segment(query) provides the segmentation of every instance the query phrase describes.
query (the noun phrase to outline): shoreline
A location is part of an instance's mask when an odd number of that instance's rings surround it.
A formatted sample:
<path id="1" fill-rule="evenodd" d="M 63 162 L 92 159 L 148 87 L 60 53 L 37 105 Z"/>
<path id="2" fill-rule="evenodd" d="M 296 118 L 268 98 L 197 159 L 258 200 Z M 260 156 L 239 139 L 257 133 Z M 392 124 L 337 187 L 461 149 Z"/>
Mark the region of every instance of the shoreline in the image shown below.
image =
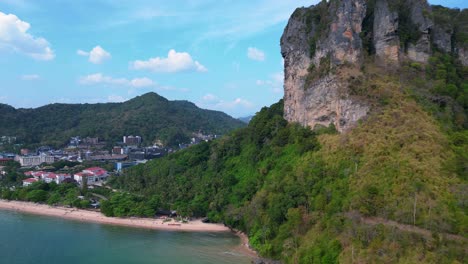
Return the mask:
<path id="1" fill-rule="evenodd" d="M 221 224 L 203 223 L 200 219 L 191 221 L 187 223 L 163 222 L 163 219 L 141 218 L 125 218 L 107 217 L 99 212 L 73 208 L 69 208 L 57 206 L 51 206 L 44 204 L 39 204 L 21 201 L 10 201 L 0 199 L 0 210 L 5 210 L 24 213 L 54 217 L 82 222 L 88 222 L 102 224 L 128 227 L 168 231 L 204 232 L 231 232 L 240 238 L 241 243 L 236 249 L 251 258 L 259 258 L 258 254 L 250 248 L 247 235 L 240 231 L 232 229 Z"/>
<path id="2" fill-rule="evenodd" d="M 240 238 L 241 242 L 241 244 L 238 249 L 240 251 L 244 254 L 252 258 L 253 259 L 259 259 L 260 257 L 257 251 L 256 251 L 250 247 L 248 236 L 243 232 L 239 230 L 235 229 L 231 229 L 231 230 L 234 234 Z"/>
<path id="3" fill-rule="evenodd" d="M 200 220 L 194 220 L 187 223 L 169 222 L 163 222 L 163 219 L 141 218 L 127 218 L 107 217 L 99 212 L 80 209 L 46 205 L 20 201 L 8 201 L 0 199 L 0 210 L 6 210 L 33 214 L 38 215 L 49 216 L 72 220 L 76 220 L 82 222 L 88 222 L 111 225 L 150 229 L 157 230 L 179 231 L 202 232 L 230 232 L 229 228 L 221 224 L 214 224 L 204 223 Z"/>

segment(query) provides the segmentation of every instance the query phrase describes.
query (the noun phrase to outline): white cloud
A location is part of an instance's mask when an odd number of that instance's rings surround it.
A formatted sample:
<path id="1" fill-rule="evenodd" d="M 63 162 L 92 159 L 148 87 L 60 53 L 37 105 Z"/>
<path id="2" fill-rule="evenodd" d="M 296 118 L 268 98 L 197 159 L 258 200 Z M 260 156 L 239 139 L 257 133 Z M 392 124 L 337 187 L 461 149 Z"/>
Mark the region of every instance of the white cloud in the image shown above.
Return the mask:
<path id="1" fill-rule="evenodd" d="M 81 56 L 89 56 L 89 52 L 86 52 L 82 50 L 77 50 L 77 54 Z"/>
<path id="2" fill-rule="evenodd" d="M 214 95 L 209 93 L 209 94 L 204 95 L 202 98 L 204 101 L 210 102 L 219 100 L 217 96 Z"/>
<path id="3" fill-rule="evenodd" d="M 185 52 L 176 52 L 175 50 L 171 49 L 168 54 L 167 58 L 155 57 L 145 61 L 139 60 L 134 61 L 130 63 L 130 68 L 137 70 L 150 70 L 154 72 L 174 73 L 178 72 L 189 71 L 205 72 L 208 71 L 207 68 L 197 61 L 194 61 L 190 54 Z"/>
<path id="4" fill-rule="evenodd" d="M 27 32 L 31 27 L 29 23 L 21 20 L 15 15 L 11 14 L 7 14 L 0 12 L 0 49 L 4 48 L 24 54 L 38 60 L 50 60 L 54 59 L 55 55 L 47 40 L 41 37 L 35 37 Z"/>
<path id="5" fill-rule="evenodd" d="M 215 27 L 211 26 L 207 27 L 207 31 L 201 34 L 199 38 L 193 42 L 197 44 L 203 41 L 215 39 L 217 40 L 221 39 L 230 42 L 235 42 L 256 35 L 260 32 L 263 32 L 272 27 L 280 25 L 284 28 L 285 23 L 296 8 L 302 6 L 309 6 L 320 1 L 318 0 L 296 0 L 292 1 L 278 0 L 260 0 L 256 1 L 229 1 L 229 6 L 230 12 L 225 12 L 226 1 L 210 1 L 210 5 L 198 12 L 208 13 L 208 15 L 199 15 L 200 19 L 204 19 L 211 25 L 216 25 Z"/>
<path id="6" fill-rule="evenodd" d="M 155 83 L 150 79 L 146 77 L 142 78 L 136 78 L 130 81 L 131 86 L 134 87 L 138 88 L 141 87 L 146 87 L 155 85 Z"/>
<path id="7" fill-rule="evenodd" d="M 123 102 L 128 100 L 128 99 L 118 95 L 110 95 L 107 97 L 107 101 L 109 102 L 118 103 Z"/>
<path id="8" fill-rule="evenodd" d="M 201 99 L 197 104 L 199 107 L 204 108 L 216 110 L 225 112 L 232 115 L 239 116 L 252 113 L 252 112 L 255 107 L 253 103 L 243 98 L 236 98 L 233 100 L 224 100 L 213 94 L 209 93 L 204 95 Z"/>
<path id="9" fill-rule="evenodd" d="M 265 53 L 261 50 L 258 49 L 254 47 L 249 47 L 247 51 L 247 54 L 248 58 L 253 60 L 260 61 L 264 61 L 265 59 Z"/>
<path id="10" fill-rule="evenodd" d="M 27 75 L 23 75 L 22 74 L 21 79 L 27 81 L 36 80 L 40 79 L 40 76 L 37 74 L 25 74 Z"/>
<path id="11" fill-rule="evenodd" d="M 90 52 L 88 52 L 81 50 L 77 50 L 77 54 L 81 56 L 85 56 L 89 57 L 89 61 L 94 64 L 100 64 L 107 60 L 111 58 L 111 54 L 98 45 L 99 46 L 94 47 Z"/>
<path id="12" fill-rule="evenodd" d="M 150 79 L 145 77 L 132 79 L 131 80 L 124 78 L 114 78 L 110 76 L 103 75 L 102 73 L 96 73 L 79 78 L 79 83 L 85 85 L 95 85 L 99 84 L 119 86 L 123 86 L 135 88 L 138 88 L 154 86 L 157 84 Z"/>
<path id="13" fill-rule="evenodd" d="M 281 72 L 276 73 L 272 74 L 268 80 L 257 80 L 256 83 L 257 86 L 265 86 L 269 88 L 273 93 L 279 93 L 283 92 L 284 74 Z"/>
<path id="14" fill-rule="evenodd" d="M 241 98 L 237 98 L 232 101 L 221 101 L 216 105 L 220 107 L 218 108 L 225 109 L 232 109 L 238 107 L 248 108 L 252 108 L 254 105 L 253 103 L 245 99 Z"/>

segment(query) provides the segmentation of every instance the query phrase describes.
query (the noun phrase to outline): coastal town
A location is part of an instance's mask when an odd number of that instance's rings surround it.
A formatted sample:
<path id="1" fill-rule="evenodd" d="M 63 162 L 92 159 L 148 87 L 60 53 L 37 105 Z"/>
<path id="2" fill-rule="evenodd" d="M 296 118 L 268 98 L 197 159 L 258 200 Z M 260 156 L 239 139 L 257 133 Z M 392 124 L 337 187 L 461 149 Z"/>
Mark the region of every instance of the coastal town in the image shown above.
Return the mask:
<path id="1" fill-rule="evenodd" d="M 177 151 L 197 144 L 215 139 L 218 135 L 205 135 L 201 133 L 193 133 L 190 142 L 176 146 L 165 146 L 160 139 L 146 145 L 141 136 L 122 136 L 122 141 L 110 144 L 97 137 L 83 137 L 77 136 L 71 137 L 66 145 L 61 148 L 55 148 L 48 146 L 41 146 L 34 149 L 23 147 L 18 137 L 10 136 L 0 136 L 0 150 L 13 146 L 16 152 L 0 152 L 0 186 L 14 192 L 22 187 L 31 190 L 39 188 L 49 191 L 50 187 L 44 187 L 40 184 L 67 185 L 63 188 L 78 188 L 82 191 L 76 192 L 70 196 L 70 205 L 82 208 L 99 208 L 101 199 L 107 199 L 105 195 L 100 195 L 96 193 L 107 193 L 110 187 L 105 184 L 111 176 L 120 176 L 125 169 L 144 163 L 150 160 L 160 158 Z M 89 194 L 86 190 L 92 189 L 95 193 Z M 32 200 L 38 200 L 24 197 L 21 199 Z M 173 213 L 164 213 L 168 215 L 176 215 Z M 51 200 L 52 204 L 59 201 Z"/>
<path id="2" fill-rule="evenodd" d="M 38 147 L 33 150 L 29 148 L 22 148 L 23 145 L 16 136 L 0 136 L 0 147 L 5 145 L 12 146 L 16 149 L 18 149 L 17 153 L 9 152 L 0 152 L 0 166 L 5 163 L 12 160 L 16 161 L 24 168 L 33 168 L 45 164 L 51 164 L 59 161 L 80 162 L 78 163 L 91 162 L 113 164 L 115 172 L 120 172 L 124 169 L 155 159 L 202 142 L 209 142 L 219 136 L 210 134 L 206 135 L 200 132 L 191 134 L 190 142 L 177 144 L 179 146 L 164 146 L 161 140 L 156 140 L 151 144 L 144 144 L 142 137 L 130 135 L 126 136 L 122 136 L 122 141 L 111 143 L 102 140 L 98 137 L 84 137 L 77 136 L 71 137 L 67 145 L 61 148 L 56 148 L 49 146 L 42 146 Z"/>

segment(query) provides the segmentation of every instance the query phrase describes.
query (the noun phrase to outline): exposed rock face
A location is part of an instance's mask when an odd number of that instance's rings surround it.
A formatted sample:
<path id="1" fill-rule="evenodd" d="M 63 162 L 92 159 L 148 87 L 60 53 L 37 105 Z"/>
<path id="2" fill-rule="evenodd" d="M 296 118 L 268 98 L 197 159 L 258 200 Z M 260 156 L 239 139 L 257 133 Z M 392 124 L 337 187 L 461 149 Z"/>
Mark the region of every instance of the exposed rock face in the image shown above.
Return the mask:
<path id="1" fill-rule="evenodd" d="M 453 32 L 453 29 L 449 27 L 448 26 L 435 24 L 432 29 L 433 40 L 433 44 L 439 49 L 444 52 L 448 53 L 452 51 L 452 42 L 451 40 Z"/>
<path id="2" fill-rule="evenodd" d="M 285 60 L 285 119 L 291 122 L 297 122 L 305 126 L 315 127 L 317 124 L 326 126 L 333 123 L 339 131 L 344 131 L 353 126 L 355 122 L 367 114 L 368 107 L 352 100 L 346 94 L 341 92 L 345 85 L 335 74 L 328 74 L 312 81 L 306 81 L 311 73 L 310 68 L 312 64 L 318 69 L 322 67 L 326 73 L 337 65 L 348 64 L 359 65 L 363 56 L 362 42 L 359 36 L 366 10 L 365 0 L 353 0 L 351 1 L 337 1 L 330 4 L 322 2 L 322 8 L 327 8 L 327 12 L 331 17 L 330 27 L 322 29 L 326 32 L 317 32 L 322 27 L 317 23 L 309 25 L 307 16 L 310 16 L 311 9 L 304 8 L 297 10 L 290 20 L 281 39 L 282 54 Z M 315 46 L 315 51 L 312 55 L 310 42 L 314 36 L 321 36 Z"/>
<path id="3" fill-rule="evenodd" d="M 430 7 L 426 0 L 410 0 L 412 1 L 407 1 L 407 5 L 410 9 L 410 17 L 413 24 L 418 27 L 419 32 L 422 34 L 415 44 L 410 43 L 407 50 L 407 55 L 411 60 L 424 63 L 429 59 L 431 52 L 431 42 L 429 33 L 432 26 L 433 26 L 433 22 L 429 19 L 428 15 L 430 11 Z"/>
<path id="4" fill-rule="evenodd" d="M 397 32 L 398 28 L 398 15 L 396 11 L 390 11 L 387 0 L 376 0 L 374 12 L 373 36 L 373 44 L 375 49 L 377 61 L 382 64 L 397 64 L 399 60 L 400 42 Z"/>
<path id="5" fill-rule="evenodd" d="M 281 39 L 281 52 L 285 61 L 284 102 L 284 114 L 286 120 L 314 128 L 317 125 L 327 126 L 333 123 L 339 132 L 343 132 L 353 127 L 358 120 L 366 116 L 370 108 L 367 102 L 350 96 L 346 80 L 340 77 L 340 67 L 354 68 L 358 73 L 366 53 L 360 34 L 364 25 L 372 31 L 365 33 L 370 42 L 372 54 L 380 65 L 398 67 L 400 63 L 407 60 L 426 63 L 431 55 L 433 46 L 445 52 L 454 52 L 464 65 L 468 65 L 468 52 L 464 45 L 453 43 L 454 30 L 451 26 L 435 24 L 431 19 L 431 9 L 426 0 L 336 0 L 320 2 L 317 6 L 297 9 L 290 19 Z M 367 11 L 368 3 L 371 9 Z"/>
<path id="6" fill-rule="evenodd" d="M 457 50 L 458 57 L 463 66 L 468 66 L 468 49 L 458 45 Z"/>
<path id="7" fill-rule="evenodd" d="M 362 42 L 359 34 L 362 28 L 362 24 L 366 11 L 366 5 L 364 0 L 353 0 L 349 1 L 339 1 L 331 5 L 332 14 L 336 14 L 332 21 L 330 32 L 328 38 L 319 48 L 322 54 L 329 54 L 331 58 L 331 62 L 335 65 L 347 63 L 358 63 L 362 58 Z"/>
<path id="8" fill-rule="evenodd" d="M 301 8 L 295 11 L 288 24 L 281 39 L 281 48 L 284 59 L 285 75 L 285 93 L 284 97 L 285 101 L 285 117 L 287 121 L 298 122 L 305 126 L 307 125 L 306 118 L 302 116 L 307 113 L 305 108 L 308 103 L 304 101 L 305 97 L 304 91 L 305 77 L 308 73 L 308 68 L 311 63 L 310 54 L 309 40 L 313 33 L 314 32 L 307 32 L 307 27 L 305 15 L 308 10 L 307 8 Z"/>

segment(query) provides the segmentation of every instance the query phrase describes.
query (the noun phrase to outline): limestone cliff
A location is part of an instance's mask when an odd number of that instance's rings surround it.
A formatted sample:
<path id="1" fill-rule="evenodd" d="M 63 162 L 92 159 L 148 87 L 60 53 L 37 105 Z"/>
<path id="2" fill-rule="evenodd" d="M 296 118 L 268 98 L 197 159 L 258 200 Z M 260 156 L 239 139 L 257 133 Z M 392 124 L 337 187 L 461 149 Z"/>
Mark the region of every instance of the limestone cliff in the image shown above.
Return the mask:
<path id="1" fill-rule="evenodd" d="M 356 121 L 365 116 L 369 107 L 352 100 L 343 92 L 344 84 L 332 70 L 341 65 L 357 65 L 361 63 L 363 58 L 362 42 L 360 37 L 361 27 L 366 11 L 366 4 L 364 0 L 353 0 L 351 1 L 335 1 L 331 3 L 323 2 L 315 7 L 298 9 L 291 18 L 281 39 L 282 54 L 285 61 L 285 116 L 286 120 L 308 126 L 322 125 L 327 126 L 331 123 L 335 124 L 338 130 L 343 131 L 351 127 Z"/>
<path id="2" fill-rule="evenodd" d="M 463 65 L 467 65 L 468 54 L 465 41 L 458 37 L 466 33 L 465 28 L 455 25 L 453 14 L 441 16 L 439 11 L 433 13 L 432 7 L 424 0 L 329 0 L 310 7 L 297 9 L 291 17 L 281 39 L 281 51 L 285 62 L 284 99 L 284 114 L 286 120 L 314 128 L 316 125 L 327 126 L 333 123 L 339 132 L 343 132 L 351 128 L 370 111 L 370 105 L 364 100 L 353 97 L 349 94 L 347 79 L 342 76 L 343 68 L 358 75 L 365 58 L 372 59 L 379 65 L 395 68 L 405 61 L 414 61 L 420 63 L 426 63 L 434 50 L 455 54 Z M 454 10 L 459 16 L 466 15 L 465 10 Z"/>

